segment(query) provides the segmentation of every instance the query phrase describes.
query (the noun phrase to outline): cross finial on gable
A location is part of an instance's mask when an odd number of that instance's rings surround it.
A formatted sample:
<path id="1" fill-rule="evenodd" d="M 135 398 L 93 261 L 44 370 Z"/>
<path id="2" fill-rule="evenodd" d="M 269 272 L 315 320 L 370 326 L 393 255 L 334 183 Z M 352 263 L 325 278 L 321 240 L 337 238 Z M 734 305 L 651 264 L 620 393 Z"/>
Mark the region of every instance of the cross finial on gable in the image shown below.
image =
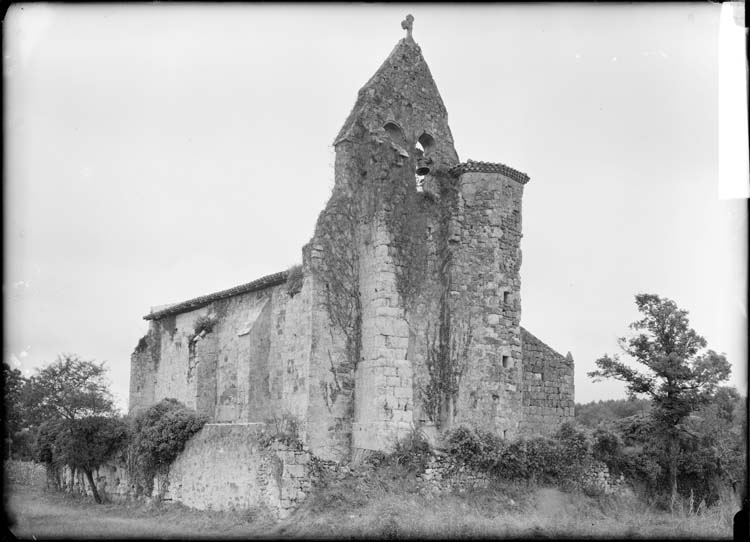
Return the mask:
<path id="1" fill-rule="evenodd" d="M 408 14 L 405 19 L 401 24 L 402 28 L 406 30 L 408 39 L 412 39 L 412 33 L 414 17 L 410 14 Z"/>

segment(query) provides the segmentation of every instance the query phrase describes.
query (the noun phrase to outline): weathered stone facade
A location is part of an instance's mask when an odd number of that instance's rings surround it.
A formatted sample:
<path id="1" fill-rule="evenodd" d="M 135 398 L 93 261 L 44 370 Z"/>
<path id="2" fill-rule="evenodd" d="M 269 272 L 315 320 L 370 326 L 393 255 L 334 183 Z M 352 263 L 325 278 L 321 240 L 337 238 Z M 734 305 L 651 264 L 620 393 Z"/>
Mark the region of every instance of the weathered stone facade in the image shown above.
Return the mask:
<path id="1" fill-rule="evenodd" d="M 550 348 L 526 330 L 521 327 L 521 343 L 523 351 L 522 398 L 523 406 L 520 427 L 525 434 L 552 434 L 559 428 L 561 420 L 572 420 L 574 413 L 574 363 L 570 353 L 564 357 Z"/>
<path id="2" fill-rule="evenodd" d="M 335 185 L 309 244 L 304 247 L 301 271 L 278 273 L 232 289 L 154 310 L 145 317 L 151 326 L 132 356 L 130 407 L 132 412 L 172 396 L 217 422 L 259 423 L 284 415 L 297 419 L 302 440 L 317 457 L 338 461 L 350 459 L 362 450 L 390 450 L 399 438 L 416 428 L 437 432 L 462 423 L 493 430 L 505 438 L 551 432 L 573 416 L 573 360 L 559 355 L 521 327 L 521 278 L 522 196 L 529 176 L 500 163 L 459 162 L 442 100 L 421 51 L 409 31 L 359 93 L 355 106 L 335 140 Z"/>

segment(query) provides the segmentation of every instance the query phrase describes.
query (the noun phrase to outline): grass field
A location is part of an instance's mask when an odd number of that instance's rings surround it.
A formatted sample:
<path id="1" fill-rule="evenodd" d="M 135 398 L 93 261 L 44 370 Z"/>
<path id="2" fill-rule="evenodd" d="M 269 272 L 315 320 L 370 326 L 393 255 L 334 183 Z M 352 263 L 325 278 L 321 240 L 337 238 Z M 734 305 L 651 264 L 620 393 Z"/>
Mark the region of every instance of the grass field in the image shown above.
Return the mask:
<path id="1" fill-rule="evenodd" d="M 442 538 L 482 537 L 519 538 L 541 537 L 612 538 L 731 538 L 735 505 L 688 511 L 686 506 L 675 512 L 657 512 L 633 498 L 589 497 L 580 494 L 564 493 L 554 488 L 528 488 L 522 485 L 508 485 L 462 493 L 436 494 L 423 492 L 417 482 L 402 473 L 394 472 L 336 481 L 317 491 L 292 517 L 278 523 L 259 511 L 241 513 L 196 511 L 174 503 L 117 505 L 113 504 L 96 505 L 90 499 L 47 491 L 41 486 L 15 484 L 7 488 L 5 506 L 11 532 L 21 538 L 295 538 L 325 537 Z"/>

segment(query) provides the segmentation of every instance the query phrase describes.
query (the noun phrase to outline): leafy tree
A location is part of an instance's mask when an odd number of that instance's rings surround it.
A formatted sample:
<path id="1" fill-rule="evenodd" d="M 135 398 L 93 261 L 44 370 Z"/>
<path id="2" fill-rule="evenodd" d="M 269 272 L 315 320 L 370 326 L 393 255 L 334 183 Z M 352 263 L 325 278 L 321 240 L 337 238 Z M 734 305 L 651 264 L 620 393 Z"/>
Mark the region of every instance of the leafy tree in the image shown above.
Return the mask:
<path id="1" fill-rule="evenodd" d="M 128 427 L 126 422 L 116 417 L 89 416 L 78 419 L 51 421 L 43 423 L 40 427 L 37 439 L 38 459 L 54 468 L 66 465 L 72 469 L 78 469 L 84 473 L 89 483 L 95 501 L 100 504 L 102 500 L 93 477 L 93 471 L 122 448 L 128 437 Z"/>
<path id="2" fill-rule="evenodd" d="M 89 416 L 80 419 L 64 421 L 55 439 L 55 452 L 60 462 L 66 464 L 73 469 L 78 469 L 84 472 L 91 488 L 95 501 L 100 504 L 102 501 L 93 478 L 93 471 L 118 451 L 127 439 L 127 424 L 119 418 L 96 416 Z"/>
<path id="3" fill-rule="evenodd" d="M 126 425 L 116 418 L 117 413 L 105 377 L 106 370 L 103 363 L 83 360 L 72 354 L 63 354 L 55 362 L 39 370 L 28 381 L 24 395 L 24 400 L 29 422 L 40 427 L 37 442 L 39 459 L 49 465 L 58 466 L 67 465 L 72 469 L 81 469 L 87 477 L 96 503 L 102 502 L 93 479 L 93 470 L 103 463 L 125 439 Z"/>
<path id="4" fill-rule="evenodd" d="M 25 426 L 25 409 L 23 405 L 23 394 L 27 381 L 23 376 L 20 370 L 10 367 L 7 363 L 3 363 L 3 372 L 4 422 L 4 437 L 7 443 L 7 448 L 8 458 L 11 458 L 12 448 L 12 443 L 17 440 L 17 435 Z"/>
<path id="5" fill-rule="evenodd" d="M 612 378 L 626 383 L 628 394 L 632 396 L 644 395 L 650 398 L 653 406 L 651 416 L 656 423 L 660 434 L 666 437 L 667 473 L 673 493 L 677 492 L 678 460 L 680 452 L 680 435 L 687 430 L 684 423 L 690 414 L 709 403 L 718 384 L 727 379 L 730 373 L 730 366 L 724 354 L 719 354 L 712 350 L 703 351 L 707 344 L 705 339 L 697 334 L 689 325 L 688 312 L 677 307 L 674 301 L 651 294 L 637 294 L 635 298 L 637 307 L 644 317 L 629 326 L 636 333 L 629 338 L 623 337 L 617 341 L 625 354 L 643 367 L 638 370 L 621 361 L 617 355 L 612 356 L 606 355 L 595 361 L 598 369 L 587 374 L 597 381 L 603 378 Z"/>
<path id="6" fill-rule="evenodd" d="M 37 374 L 30 377 L 24 399 L 30 423 L 40 425 L 46 421 L 62 419 L 73 420 L 89 416 L 112 415 L 115 411 L 113 401 L 106 378 L 106 370 L 103 363 L 83 360 L 75 354 L 61 354 L 55 362 L 37 371 Z"/>
<path id="7" fill-rule="evenodd" d="M 709 472 L 717 479 L 721 480 L 735 487 L 745 479 L 746 467 L 747 426 L 746 401 L 733 387 L 719 387 L 714 395 L 712 402 L 695 412 L 685 423 L 688 433 L 694 436 L 689 444 L 704 457 L 702 471 L 696 475 L 704 479 L 710 478 Z M 693 470 L 698 470 L 693 460 L 691 464 Z M 684 458 L 687 464 L 689 458 Z"/>

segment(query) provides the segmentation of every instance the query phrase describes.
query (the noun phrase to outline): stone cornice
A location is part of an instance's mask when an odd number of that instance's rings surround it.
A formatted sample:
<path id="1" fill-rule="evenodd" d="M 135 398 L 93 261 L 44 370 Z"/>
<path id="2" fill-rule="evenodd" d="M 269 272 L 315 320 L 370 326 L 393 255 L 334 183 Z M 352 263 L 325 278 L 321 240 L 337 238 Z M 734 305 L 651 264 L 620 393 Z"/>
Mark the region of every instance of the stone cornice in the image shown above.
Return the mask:
<path id="1" fill-rule="evenodd" d="M 469 160 L 466 162 L 460 163 L 450 168 L 449 173 L 457 177 L 464 173 L 473 172 L 499 173 L 516 181 L 522 184 L 526 184 L 530 179 L 528 175 L 501 163 L 495 163 Z"/>

